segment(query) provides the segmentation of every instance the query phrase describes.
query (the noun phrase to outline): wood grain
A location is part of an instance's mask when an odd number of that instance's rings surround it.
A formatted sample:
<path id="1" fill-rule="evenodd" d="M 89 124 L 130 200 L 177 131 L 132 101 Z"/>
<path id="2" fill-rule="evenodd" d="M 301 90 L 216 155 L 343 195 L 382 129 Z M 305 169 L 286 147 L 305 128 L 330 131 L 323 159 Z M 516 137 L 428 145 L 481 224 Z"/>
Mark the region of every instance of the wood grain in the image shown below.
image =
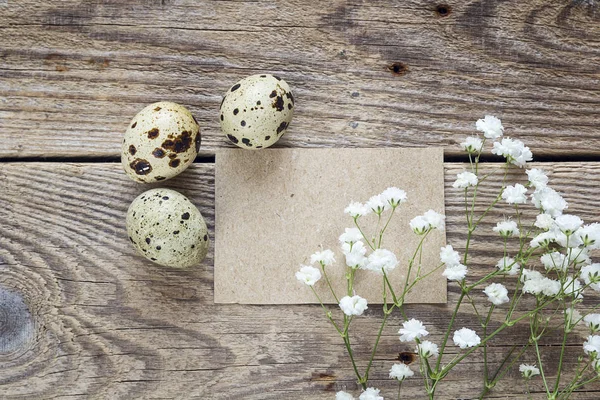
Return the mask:
<path id="1" fill-rule="evenodd" d="M 0 165 L 0 370 L 0 388 L 3 398 L 17 399 L 48 398 L 127 398 L 272 399 L 332 399 L 336 390 L 358 391 L 342 342 L 326 321 L 319 306 L 249 306 L 213 304 L 213 250 L 202 265 L 188 270 L 175 270 L 158 267 L 137 256 L 127 240 L 124 224 L 126 209 L 133 198 L 147 188 L 130 181 L 115 163 L 4 163 Z M 556 189 L 565 192 L 570 208 L 588 221 L 600 221 L 596 198 L 600 190 L 600 163 L 557 163 L 544 165 Z M 181 191 L 198 206 L 214 233 L 214 165 L 196 164 L 165 186 Z M 385 331 L 372 373 L 372 384 L 382 389 L 387 398 L 395 396 L 396 385 L 386 377 L 399 352 L 413 349 L 397 340 L 399 320 L 396 314 Z M 482 365 L 481 355 L 475 355 L 457 368 L 443 384 L 439 399 L 473 398 L 479 394 Z M 500 255 L 500 243 L 490 228 L 509 208 L 498 208 L 472 244 L 471 272 L 475 278 L 490 270 Z M 448 241 L 460 249 L 463 242 L 461 194 L 451 188 L 455 175 L 465 167 L 461 164 L 446 164 L 446 203 L 448 218 Z M 374 326 L 381 318 L 381 309 L 372 308 L 354 324 L 357 356 L 363 366 L 374 340 Z M 425 320 L 433 341 L 440 342 L 451 312 L 449 306 L 410 306 L 407 314 Z M 528 336 L 526 327 L 518 327 L 492 341 L 491 359 L 498 362 L 511 344 L 522 342 Z M 515 370 L 496 389 L 490 398 L 523 399 L 524 389 Z M 566 370 L 572 370 L 586 333 L 580 330 L 569 338 Z M 458 314 L 457 325 L 479 330 L 471 309 L 465 305 Z M 424 399 L 420 379 L 411 379 L 403 385 L 407 398 Z M 591 384 L 571 398 L 596 399 L 600 394 L 600 386 Z M 556 347 L 543 346 L 549 370 L 555 372 Z M 485 203 L 494 195 L 494 187 L 486 185 L 480 197 Z M 537 400 L 543 398 L 540 380 L 531 382 Z M 585 297 L 584 308 L 597 304 L 600 296 L 592 295 Z M 449 305 L 457 300 L 457 287 L 449 285 Z M 560 339 L 552 334 L 544 344 L 557 345 Z M 509 176 L 510 182 L 521 176 L 522 171 L 513 171 Z M 490 172 L 500 166 L 488 163 L 483 171 Z M 529 353 L 524 360 L 534 361 Z"/>
<path id="2" fill-rule="evenodd" d="M 539 156 L 600 156 L 597 110 L 600 104 L 600 12 L 594 2 L 563 0 L 436 2 L 429 0 L 410 0 L 399 2 L 338 0 L 325 4 L 300 0 L 252 1 L 130 0 L 49 1 L 0 1 L 0 157 L 117 157 L 127 123 L 146 104 L 160 100 L 176 101 L 189 107 L 201 124 L 203 136 L 202 155 L 212 154 L 216 148 L 231 146 L 220 132 L 217 113 L 222 94 L 236 81 L 255 72 L 272 72 L 290 82 L 297 100 L 297 112 L 289 130 L 277 147 L 310 147 L 445 146 L 449 155 L 458 153 L 457 143 L 474 131 L 474 121 L 489 112 L 501 117 L 509 135 L 521 137 Z"/>

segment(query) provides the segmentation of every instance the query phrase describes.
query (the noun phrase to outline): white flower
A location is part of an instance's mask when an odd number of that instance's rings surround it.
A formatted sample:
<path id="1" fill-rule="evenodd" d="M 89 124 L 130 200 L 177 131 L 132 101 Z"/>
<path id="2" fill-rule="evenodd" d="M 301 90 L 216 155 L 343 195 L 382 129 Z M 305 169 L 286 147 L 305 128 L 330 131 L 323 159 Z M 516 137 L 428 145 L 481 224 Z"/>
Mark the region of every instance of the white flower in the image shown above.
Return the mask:
<path id="1" fill-rule="evenodd" d="M 516 222 L 511 220 L 506 220 L 497 223 L 496 227 L 493 228 L 493 231 L 499 233 L 502 237 L 507 238 L 516 235 L 520 233 Z"/>
<path id="2" fill-rule="evenodd" d="M 536 189 L 540 189 L 545 188 L 548 182 L 548 178 L 546 174 L 543 170 L 535 168 L 526 171 L 529 179 L 530 184 L 536 188 Z"/>
<path id="3" fill-rule="evenodd" d="M 540 371 L 535 365 L 521 364 L 519 368 L 519 370 L 522 374 L 524 378 L 528 379 L 532 377 L 540 374 Z"/>
<path id="4" fill-rule="evenodd" d="M 454 332 L 453 340 L 455 345 L 460 347 L 462 349 L 479 345 L 481 341 L 479 336 L 473 330 L 463 327 L 463 328 Z"/>
<path id="5" fill-rule="evenodd" d="M 547 246 L 552 242 L 556 240 L 556 236 L 554 232 L 550 231 L 546 232 L 543 232 L 539 234 L 530 241 L 530 246 L 533 248 L 541 247 L 545 247 Z"/>
<path id="6" fill-rule="evenodd" d="M 340 243 L 354 243 L 359 241 L 363 239 L 363 236 L 358 228 L 345 228 L 345 231 L 339 238 Z"/>
<path id="7" fill-rule="evenodd" d="M 569 265 L 573 264 L 574 266 L 582 264 L 590 264 L 591 262 L 590 258 L 588 254 L 588 250 L 584 248 L 568 248 L 566 254 L 568 266 Z"/>
<path id="8" fill-rule="evenodd" d="M 453 185 L 454 188 L 466 188 L 468 187 L 477 185 L 478 181 L 478 179 L 477 175 L 467 171 L 465 171 L 458 174 L 457 173 L 457 178 Z"/>
<path id="9" fill-rule="evenodd" d="M 461 263 L 449 266 L 446 267 L 442 274 L 444 276 L 450 281 L 461 281 L 465 278 L 468 271 L 467 267 Z"/>
<path id="10" fill-rule="evenodd" d="M 483 143 L 482 141 L 479 137 L 475 136 L 471 136 L 464 139 L 466 140 L 459 145 L 468 153 L 477 153 L 481 150 Z"/>
<path id="11" fill-rule="evenodd" d="M 568 204 L 560 194 L 550 187 L 540 189 L 536 190 L 532 195 L 532 202 L 536 208 L 543 210 L 547 214 L 551 215 L 552 217 L 556 217 L 562 214 L 565 209 L 568 208 Z"/>
<path id="12" fill-rule="evenodd" d="M 584 343 L 583 348 L 584 346 L 584 352 L 587 354 L 600 353 L 600 336 L 596 335 L 590 335 Z"/>
<path id="13" fill-rule="evenodd" d="M 383 191 L 381 195 L 385 201 L 386 201 L 393 207 L 397 207 L 398 205 L 407 201 L 407 195 L 405 191 L 400 189 L 396 187 L 390 187 Z"/>
<path id="14" fill-rule="evenodd" d="M 384 400 L 383 396 L 379 396 L 380 390 L 375 388 L 369 387 L 371 388 L 368 388 L 360 395 L 359 400 Z"/>
<path id="15" fill-rule="evenodd" d="M 416 345 L 417 346 L 416 351 L 420 356 L 425 358 L 436 357 L 439 355 L 439 350 L 437 344 L 434 343 L 430 341 L 424 341 Z"/>
<path id="16" fill-rule="evenodd" d="M 390 203 L 385 199 L 383 195 L 379 194 L 373 196 L 366 202 L 366 206 L 372 211 L 377 214 L 381 214 L 382 212 L 391 208 Z"/>
<path id="17" fill-rule="evenodd" d="M 415 374 L 414 373 L 407 365 L 400 363 L 396 364 L 394 364 L 390 370 L 389 377 L 392 378 L 396 379 L 401 382 L 407 378 L 407 377 L 411 377 Z"/>
<path id="18" fill-rule="evenodd" d="M 497 283 L 493 283 L 488 285 L 483 292 L 488 296 L 488 300 L 495 305 L 500 305 L 509 302 L 508 291 L 504 285 Z"/>
<path id="19" fill-rule="evenodd" d="M 367 249 L 361 240 L 351 244 L 349 243 L 344 243 L 342 246 L 342 250 L 345 256 L 346 260 L 346 266 L 353 268 L 364 268 L 368 261 L 365 256 Z"/>
<path id="20" fill-rule="evenodd" d="M 348 393 L 343 391 L 340 391 L 336 393 L 336 397 L 335 400 L 355 400 L 355 399 L 352 395 Z"/>
<path id="21" fill-rule="evenodd" d="M 424 217 L 433 229 L 444 229 L 445 225 L 445 215 L 439 213 L 434 211 L 435 210 L 427 210 L 429 211 L 425 212 Z"/>
<path id="22" fill-rule="evenodd" d="M 563 285 L 563 293 L 568 296 L 573 296 L 578 299 L 583 297 L 582 293 L 581 292 L 581 282 L 577 279 L 572 276 L 568 276 Z"/>
<path id="23" fill-rule="evenodd" d="M 367 308 L 367 300 L 357 295 L 351 297 L 349 296 L 345 296 L 340 299 L 339 307 L 346 315 L 350 316 L 355 315 L 357 316 L 362 314 Z"/>
<path id="24" fill-rule="evenodd" d="M 517 183 L 514 186 L 510 185 L 506 187 L 502 193 L 502 198 L 509 204 L 523 204 L 527 202 L 526 194 L 527 190 L 523 185 Z"/>
<path id="25" fill-rule="evenodd" d="M 600 314 L 587 314 L 583 319 L 586 324 L 590 329 L 592 333 L 596 333 L 596 332 L 600 331 Z"/>
<path id="26" fill-rule="evenodd" d="M 424 216 L 417 216 L 411 220 L 409 224 L 411 228 L 415 233 L 420 235 L 423 234 L 428 231 L 431 227 L 430 223 L 427 220 Z"/>
<path id="27" fill-rule="evenodd" d="M 531 161 L 533 157 L 530 149 L 520 140 L 507 138 L 503 138 L 501 142 L 495 142 L 493 145 L 492 153 L 498 155 L 504 156 L 508 162 L 520 167 L 524 167 L 527 161 Z"/>
<path id="28" fill-rule="evenodd" d="M 544 275 L 537 271 L 528 269 L 523 269 L 523 271 L 521 275 L 521 282 L 524 282 L 528 280 L 539 280 L 544 278 Z"/>
<path id="29" fill-rule="evenodd" d="M 489 139 L 497 139 L 503 135 L 504 128 L 501 123 L 501 120 L 494 116 L 487 115 L 482 119 L 477 120 L 476 125 L 477 130 L 483 132 L 485 137 Z"/>
<path id="30" fill-rule="evenodd" d="M 335 262 L 335 256 L 333 252 L 329 249 L 327 249 L 322 251 L 314 253 L 311 257 L 311 264 L 313 264 L 317 262 L 325 266 L 329 266 Z"/>
<path id="31" fill-rule="evenodd" d="M 578 230 L 577 234 L 582 242 L 583 245 L 590 249 L 600 249 L 600 224 L 596 223 L 591 223 L 593 224 L 585 225 Z"/>
<path id="32" fill-rule="evenodd" d="M 596 263 L 582 267 L 580 275 L 586 284 L 596 291 L 600 291 L 600 264 Z"/>
<path id="33" fill-rule="evenodd" d="M 568 214 L 564 214 L 556 217 L 555 222 L 556 225 L 564 234 L 569 235 L 573 233 L 583 225 L 583 221 L 577 216 Z"/>
<path id="34" fill-rule="evenodd" d="M 561 288 L 561 282 L 544 277 L 538 278 L 534 278 L 528 277 L 525 281 L 522 288 L 523 292 L 532 294 L 536 296 L 556 296 L 560 292 Z"/>
<path id="35" fill-rule="evenodd" d="M 441 248 L 440 251 L 440 258 L 441 262 L 447 266 L 454 266 L 460 264 L 460 256 L 458 252 L 454 250 L 450 244 L 446 246 Z"/>
<path id="36" fill-rule="evenodd" d="M 422 322 L 413 318 L 413 319 L 403 322 L 403 327 L 397 332 L 401 335 L 400 337 L 400 341 L 405 342 L 413 341 L 416 339 L 420 339 L 425 336 L 429 334 Z"/>
<path id="37" fill-rule="evenodd" d="M 370 270 L 374 271 L 379 272 L 385 271 L 387 273 L 392 270 L 398 265 L 398 261 L 394 253 L 388 250 L 384 249 L 377 249 L 368 256 L 368 262 L 364 268 Z"/>
<path id="38" fill-rule="evenodd" d="M 571 234 L 573 233 L 566 234 L 557 227 L 559 226 L 554 226 L 552 230 L 555 236 L 555 240 L 554 241 L 563 247 L 567 247 L 572 248 L 581 246 L 583 243 L 581 239 L 578 234 Z"/>
<path id="39" fill-rule="evenodd" d="M 318 269 L 311 266 L 301 266 L 300 270 L 295 273 L 296 278 L 300 281 L 304 283 L 309 286 L 313 286 L 321 277 L 321 273 Z"/>
<path id="40" fill-rule="evenodd" d="M 548 230 L 553 227 L 554 223 L 554 220 L 551 215 L 543 213 L 542 214 L 538 214 L 536 217 L 536 222 L 533 224 L 537 227 L 541 229 Z"/>
<path id="41" fill-rule="evenodd" d="M 520 264 L 517 263 L 514 258 L 508 257 L 504 257 L 498 261 L 496 265 L 497 268 L 501 271 L 509 275 L 517 275 L 520 269 Z"/>
<path id="42" fill-rule="evenodd" d="M 564 254 L 554 251 L 555 252 L 543 254 L 540 259 L 547 271 L 554 270 L 565 271 L 568 266 L 566 261 L 566 257 Z"/>
<path id="43" fill-rule="evenodd" d="M 344 213 L 348 214 L 355 218 L 369 214 L 371 211 L 371 209 L 365 205 L 359 202 L 352 202 L 345 208 Z"/>

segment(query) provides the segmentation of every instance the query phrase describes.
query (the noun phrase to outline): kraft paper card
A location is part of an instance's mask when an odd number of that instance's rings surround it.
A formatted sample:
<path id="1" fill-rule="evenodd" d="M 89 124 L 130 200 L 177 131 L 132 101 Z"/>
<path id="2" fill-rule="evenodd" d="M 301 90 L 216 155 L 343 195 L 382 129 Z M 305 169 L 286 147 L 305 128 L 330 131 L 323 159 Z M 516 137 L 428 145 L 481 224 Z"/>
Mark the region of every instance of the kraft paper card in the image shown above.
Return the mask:
<path id="1" fill-rule="evenodd" d="M 310 264 L 310 255 L 319 250 L 330 248 L 336 253 L 336 264 L 327 270 L 338 296 L 344 296 L 346 289 L 346 265 L 338 240 L 345 227 L 353 227 L 353 219 L 342 211 L 352 201 L 364 202 L 392 185 L 407 191 L 408 201 L 398 208 L 385 234 L 383 246 L 397 254 L 400 265 L 390 273 L 390 282 L 399 288 L 407 272 L 408 262 L 420 239 L 409 228 L 409 220 L 431 209 L 444 213 L 443 151 L 439 148 L 415 149 L 268 149 L 260 151 L 222 150 L 217 152 L 215 179 L 216 212 L 214 302 L 220 303 L 263 304 L 288 304 L 317 303 L 312 290 L 293 276 L 302 264 Z M 446 281 L 440 269 L 414 287 L 407 301 L 414 303 L 446 303 Z M 359 270 L 356 275 L 355 292 L 374 304 L 382 302 L 382 276 L 371 271 Z M 426 273 L 439 265 L 439 248 L 445 245 L 445 231 L 434 231 L 428 237 L 422 255 L 422 272 Z M 374 233 L 378 218 L 371 214 L 359 219 L 365 232 Z M 326 303 L 335 303 L 323 279 L 314 286 Z"/>

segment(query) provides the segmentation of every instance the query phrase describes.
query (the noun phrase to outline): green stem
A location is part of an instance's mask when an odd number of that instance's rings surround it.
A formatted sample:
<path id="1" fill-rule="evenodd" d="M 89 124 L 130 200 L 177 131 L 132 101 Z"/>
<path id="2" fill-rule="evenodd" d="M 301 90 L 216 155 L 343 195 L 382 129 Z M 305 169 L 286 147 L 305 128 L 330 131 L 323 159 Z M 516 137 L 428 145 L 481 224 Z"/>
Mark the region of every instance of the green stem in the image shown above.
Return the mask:
<path id="1" fill-rule="evenodd" d="M 328 276 L 325 270 L 325 265 L 322 263 L 320 263 L 322 268 L 323 274 L 325 278 L 327 284 L 334 298 L 339 305 L 339 300 L 335 293 Z"/>

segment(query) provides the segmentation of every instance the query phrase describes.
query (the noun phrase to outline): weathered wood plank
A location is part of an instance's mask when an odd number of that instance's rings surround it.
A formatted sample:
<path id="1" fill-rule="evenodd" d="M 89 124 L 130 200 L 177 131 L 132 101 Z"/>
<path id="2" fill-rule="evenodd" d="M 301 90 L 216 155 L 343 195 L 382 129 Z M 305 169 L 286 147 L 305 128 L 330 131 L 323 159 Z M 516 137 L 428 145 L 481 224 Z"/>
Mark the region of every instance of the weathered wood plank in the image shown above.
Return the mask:
<path id="1" fill-rule="evenodd" d="M 538 155 L 600 154 L 597 110 L 600 103 L 600 13 L 591 2 L 561 1 L 550 4 L 542 0 L 523 2 L 443 2 L 444 8 L 428 0 L 396 2 L 339 0 L 326 4 L 293 0 L 244 2 L 234 1 L 94 1 L 28 2 L 0 2 L 0 153 L 0 157 L 75 156 L 118 156 L 122 135 L 131 117 L 150 101 L 173 100 L 189 107 L 203 126 L 203 154 L 212 153 L 216 148 L 229 146 L 218 125 L 218 108 L 222 93 L 237 80 L 249 74 L 267 71 L 283 76 L 293 87 L 298 107 L 290 130 L 277 146 L 302 147 L 448 146 L 448 154 L 457 154 L 456 144 L 473 131 L 474 121 L 489 112 L 501 116 L 509 133 L 526 141 Z"/>
<path id="2" fill-rule="evenodd" d="M 116 164 L 3 163 L 0 170 L 0 316 L 11 316 L 0 323 L 0 389 L 4 398 L 128 398 L 283 399 L 332 399 L 336 390 L 358 391 L 342 342 L 325 320 L 318 306 L 246 306 L 213 304 L 213 282 L 212 249 L 203 265 L 187 270 L 172 270 L 156 266 L 137 256 L 125 237 L 124 218 L 130 200 L 147 188 L 130 181 Z M 600 191 L 600 163 L 565 163 L 545 165 L 556 188 L 565 192 L 572 209 L 590 221 L 600 221 L 595 195 Z M 183 192 L 201 209 L 213 233 L 214 165 L 194 164 L 188 171 L 164 185 Z M 411 350 L 411 346 L 398 342 L 398 316 L 394 316 L 384 333 L 372 375 L 373 385 L 382 388 L 387 397 L 394 397 L 396 385 L 387 378 L 387 372 L 400 351 Z M 471 398 L 479 394 L 482 358 L 474 356 L 452 373 L 440 392 L 440 399 Z M 480 276 L 489 270 L 500 254 L 498 240 L 491 232 L 492 222 L 504 212 L 498 210 L 473 243 L 472 275 Z M 449 242 L 461 248 L 461 195 L 450 187 L 456 173 L 465 167 L 460 164 L 446 164 L 446 198 Z M 374 339 L 374 326 L 381 319 L 381 310 L 374 307 L 356 321 L 353 339 L 357 347 L 357 359 L 365 361 Z M 414 306 L 408 307 L 408 314 L 425 320 L 433 341 L 440 342 L 451 312 L 450 306 Z M 509 345 L 526 339 L 526 329 L 519 328 L 492 341 L 491 359 L 499 362 Z M 496 388 L 493 398 L 522 399 L 524 391 L 515 371 Z M 566 369 L 573 368 L 586 332 L 581 330 L 570 338 Z M 457 317 L 457 325 L 479 330 L 471 309 L 465 305 Z M 408 398 L 424 398 L 419 379 L 408 380 L 403 387 Z M 575 399 L 596 399 L 600 389 L 596 384 L 575 395 Z M 459 293 L 452 284 L 449 288 L 449 305 L 455 302 Z M 482 202 L 491 199 L 493 188 L 486 186 L 481 194 Z M 588 296 L 584 306 L 596 305 L 599 296 Z M 541 382 L 534 381 L 532 387 L 540 399 Z M 549 337 L 547 344 L 559 344 L 559 338 Z M 546 354 L 550 367 L 557 354 Z M 484 168 L 488 171 L 499 166 L 491 163 Z"/>

